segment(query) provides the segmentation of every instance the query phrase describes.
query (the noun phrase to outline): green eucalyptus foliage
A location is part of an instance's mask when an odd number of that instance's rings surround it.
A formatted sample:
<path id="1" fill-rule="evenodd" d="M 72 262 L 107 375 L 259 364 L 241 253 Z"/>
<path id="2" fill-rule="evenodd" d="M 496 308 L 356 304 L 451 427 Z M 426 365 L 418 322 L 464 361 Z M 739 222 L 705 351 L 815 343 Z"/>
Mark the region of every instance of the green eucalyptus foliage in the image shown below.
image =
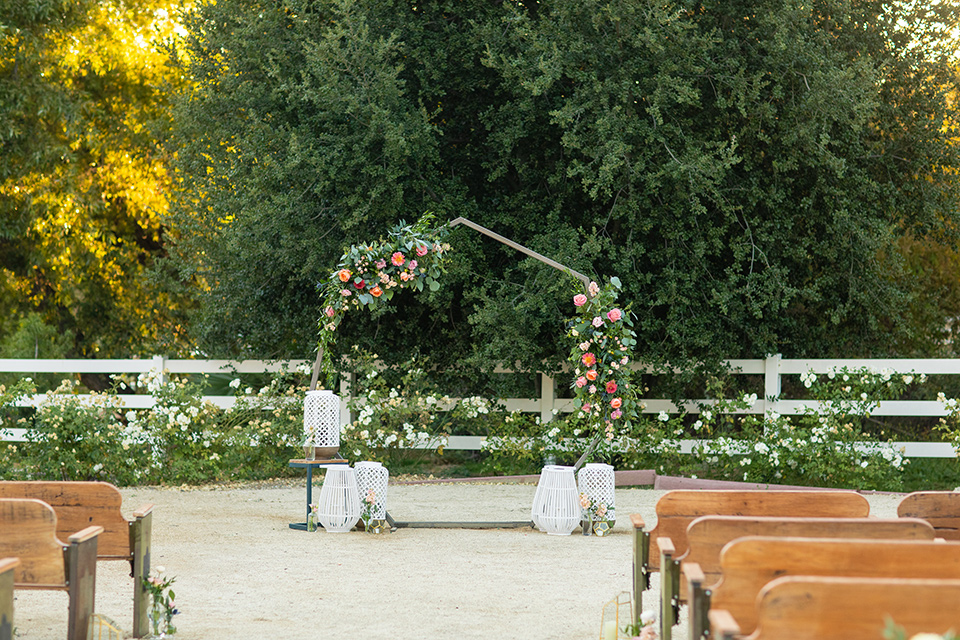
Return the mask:
<path id="1" fill-rule="evenodd" d="M 201 4 L 185 19 L 189 35 L 178 52 L 181 69 L 195 85 L 178 99 L 175 137 L 177 180 L 183 191 L 173 213 L 182 275 L 204 284 L 203 311 L 195 326 L 205 350 L 227 355 L 303 356 L 313 350 L 321 304 L 315 286 L 332 271 L 346 248 L 379 238 L 396 223 L 430 209 L 441 221 L 463 215 L 599 281 L 618 275 L 623 284 L 621 303 L 636 315 L 637 358 L 676 365 L 779 352 L 789 357 L 905 355 L 935 348 L 951 296 L 922 296 L 929 284 L 922 269 L 905 269 L 900 237 L 955 242 L 958 158 L 949 92 L 955 88 L 954 40 L 946 36 L 958 10 L 953 4 L 772 0 L 657 3 L 637 0 L 524 2 L 357 0 L 222 1 Z M 426 296 L 399 294 L 387 305 L 341 326 L 338 346 L 361 344 L 397 364 L 418 350 L 431 353 L 438 367 L 517 365 L 537 370 L 557 368 L 569 346 L 562 335 L 576 281 L 467 229 L 457 228 L 448 237 L 456 255 L 439 290 Z"/>

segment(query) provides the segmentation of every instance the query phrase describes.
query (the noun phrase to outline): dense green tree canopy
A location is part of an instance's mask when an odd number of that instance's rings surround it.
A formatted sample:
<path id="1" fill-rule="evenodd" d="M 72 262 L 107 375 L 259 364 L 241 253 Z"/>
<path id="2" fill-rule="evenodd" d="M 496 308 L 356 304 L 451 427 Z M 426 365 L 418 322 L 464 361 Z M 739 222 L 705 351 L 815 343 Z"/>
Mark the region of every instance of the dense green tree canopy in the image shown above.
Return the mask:
<path id="1" fill-rule="evenodd" d="M 441 219 L 463 215 L 587 274 L 620 277 L 634 314 L 642 357 L 676 362 L 727 357 L 906 354 L 937 345 L 948 309 L 929 290 L 924 269 L 906 268 L 904 246 L 934 238 L 948 248 L 956 241 L 958 148 L 949 95 L 956 85 L 955 44 L 947 32 L 958 16 L 953 3 L 895 3 L 861 0 L 676 2 L 564 0 L 536 2 L 353 0 L 222 0 L 201 4 L 189 18 L 179 62 L 197 88 L 181 94 L 176 113 L 176 181 L 182 195 L 173 210 L 182 277 L 196 279 L 206 289 L 198 333 L 210 353 L 303 356 L 311 351 L 320 309 L 315 283 L 334 267 L 345 246 L 377 238 L 396 222 L 432 209 Z M 343 344 L 364 343 L 397 358 L 418 347 L 442 364 L 557 361 L 566 349 L 558 344 L 577 282 L 466 230 L 455 230 L 446 288 L 415 300 L 398 296 L 391 307 L 345 325 Z"/>
<path id="2" fill-rule="evenodd" d="M 156 257 L 162 255 L 164 242 L 160 216 L 166 211 L 169 181 L 162 150 L 157 143 L 170 127 L 168 95 L 178 79 L 154 41 L 174 35 L 173 0 L 152 0 L 132 3 L 121 0 L 0 0 L 0 302 L 5 313 L 0 318 L 0 335 L 6 357 L 118 356 L 155 351 L 185 338 L 176 311 L 180 302 L 166 294 L 150 272 Z M 59 336 L 72 336 L 69 346 L 61 341 L 56 354 L 27 347 L 24 352 L 13 348 L 22 323 L 36 328 L 38 321 Z"/>

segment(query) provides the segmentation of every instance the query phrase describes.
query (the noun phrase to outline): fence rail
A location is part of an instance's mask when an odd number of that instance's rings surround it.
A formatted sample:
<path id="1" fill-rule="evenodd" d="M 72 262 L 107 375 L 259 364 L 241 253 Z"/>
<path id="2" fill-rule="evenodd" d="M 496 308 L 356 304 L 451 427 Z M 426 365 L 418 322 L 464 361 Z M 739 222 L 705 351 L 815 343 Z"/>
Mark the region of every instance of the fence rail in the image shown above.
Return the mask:
<path id="1" fill-rule="evenodd" d="M 760 359 L 735 359 L 725 361 L 735 375 L 763 376 L 764 393 L 753 406 L 742 413 L 761 414 L 772 411 L 785 415 L 802 413 L 820 406 L 819 401 L 781 397 L 783 376 L 797 376 L 810 372 L 820 375 L 839 368 L 858 369 L 917 375 L 960 375 L 960 359 L 783 359 L 779 354 Z M 38 374 L 43 373 L 75 373 L 136 374 L 158 371 L 164 374 L 252 374 L 277 372 L 312 365 L 308 360 L 265 361 L 259 360 L 236 361 L 226 360 L 168 359 L 162 356 L 140 359 L 0 359 L 0 373 Z M 509 398 L 501 400 L 505 410 L 540 414 L 542 421 L 551 421 L 556 414 L 573 411 L 573 400 L 556 397 L 556 381 L 552 376 L 540 373 L 541 393 L 540 398 Z M 941 417 L 948 414 L 941 402 L 924 400 L 882 401 L 871 415 L 880 416 Z M 954 458 L 957 454 L 949 444 L 932 442 L 902 442 L 896 444 L 903 447 L 908 457 Z M 451 436 L 448 449 L 478 450 L 484 438 L 480 436 Z M 156 403 L 151 395 L 120 395 L 123 405 L 132 409 L 149 409 Z M 644 413 L 676 412 L 680 409 L 668 399 L 644 399 Z M 349 423 L 349 382 L 343 380 L 340 391 L 343 423 Z M 224 408 L 233 407 L 235 396 L 204 396 L 205 400 Z M 682 408 L 689 413 L 699 413 L 699 406 L 713 404 L 709 399 L 685 400 Z M 43 402 L 44 394 L 38 394 L 22 401 L 23 407 Z M 688 451 L 695 441 L 683 440 L 683 450 Z M 22 439 L 22 433 L 14 429 L 14 434 L 6 439 Z M 640 369 L 652 371 L 643 365 L 636 365 Z"/>

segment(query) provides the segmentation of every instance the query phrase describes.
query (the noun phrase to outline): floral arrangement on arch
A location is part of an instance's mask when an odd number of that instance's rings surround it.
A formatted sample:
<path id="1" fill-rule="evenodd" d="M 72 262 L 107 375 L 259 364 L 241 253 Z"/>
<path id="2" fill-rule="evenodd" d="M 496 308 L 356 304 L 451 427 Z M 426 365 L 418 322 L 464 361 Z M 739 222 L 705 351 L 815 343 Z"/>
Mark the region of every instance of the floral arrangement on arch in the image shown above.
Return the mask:
<path id="1" fill-rule="evenodd" d="M 617 434 L 627 432 L 638 414 L 637 393 L 630 383 L 632 354 L 636 339 L 630 310 L 619 307 L 616 302 L 623 285 L 618 278 L 614 277 L 602 288 L 595 282 L 591 282 L 586 293 L 574 295 L 573 302 L 577 310 L 577 318 L 570 323 L 569 335 L 574 343 L 569 357 L 574 373 L 572 388 L 575 394 L 574 406 L 594 425 L 602 429 L 606 440 L 611 442 Z"/>
<path id="2" fill-rule="evenodd" d="M 441 241 L 448 228 L 444 225 L 434 228 L 435 216 L 427 212 L 415 224 L 409 225 L 402 221 L 388 232 L 387 237 L 377 242 L 351 246 L 341 257 L 337 268 L 325 281 L 317 284 L 322 296 L 322 314 L 319 320 L 319 345 L 323 352 L 322 370 L 329 373 L 331 364 L 327 345 L 333 342 L 334 335 L 347 310 L 375 305 L 391 299 L 397 290 L 405 288 L 435 291 L 440 288 L 439 279 L 445 268 L 445 262 L 450 245 Z"/>

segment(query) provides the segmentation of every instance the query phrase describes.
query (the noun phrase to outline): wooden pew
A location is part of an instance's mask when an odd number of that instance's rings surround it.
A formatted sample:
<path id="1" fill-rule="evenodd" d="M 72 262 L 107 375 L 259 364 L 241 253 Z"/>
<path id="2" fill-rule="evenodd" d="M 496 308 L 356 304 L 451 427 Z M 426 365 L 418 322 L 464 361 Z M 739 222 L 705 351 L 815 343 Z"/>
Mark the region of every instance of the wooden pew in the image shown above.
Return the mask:
<path id="1" fill-rule="evenodd" d="M 12 640 L 14 624 L 13 609 L 14 571 L 20 563 L 18 558 L 0 558 L 0 640 Z"/>
<path id="2" fill-rule="evenodd" d="M 693 521 L 687 528 L 688 552 L 678 559 L 685 578 L 675 602 L 661 600 L 661 620 L 664 625 L 677 623 L 675 616 L 679 602 L 688 602 L 690 638 L 708 638 L 709 626 L 707 616 L 710 606 L 710 593 L 721 577 L 720 555 L 725 545 L 733 540 L 746 536 L 876 539 L 933 540 L 936 536 L 934 529 L 928 522 L 914 518 L 787 518 L 740 516 L 704 516 Z M 670 633 L 661 631 L 661 638 L 668 638 Z M 666 562 L 661 558 L 661 567 Z"/>
<path id="3" fill-rule="evenodd" d="M 939 537 L 949 540 L 960 540 L 960 491 L 924 491 L 909 494 L 902 499 L 898 505 L 897 514 L 901 517 L 910 517 L 921 518 L 931 523 Z"/>
<path id="4" fill-rule="evenodd" d="M 942 635 L 951 630 L 960 630 L 960 580 L 802 576 L 788 576 L 776 579 L 764 586 L 755 604 L 757 629 L 746 638 L 753 640 L 875 640 L 882 638 L 888 619 L 905 629 L 907 637 L 924 632 Z M 715 640 L 728 640 L 743 637 L 733 618 L 722 610 L 710 611 Z"/>
<path id="5" fill-rule="evenodd" d="M 0 498 L 29 498 L 41 500 L 51 506 L 57 514 L 57 534 L 63 539 L 75 531 L 91 525 L 101 526 L 104 530 L 98 541 L 98 560 L 124 560 L 130 562 L 133 581 L 133 637 L 144 637 L 149 631 L 149 592 L 144 589 L 142 579 L 150 574 L 150 549 L 152 533 L 152 504 L 143 505 L 133 512 L 133 520 L 127 520 L 121 512 L 122 495 L 115 485 L 103 482 L 2 481 L 0 485 Z"/>
<path id="6" fill-rule="evenodd" d="M 69 536 L 69 546 L 58 540 L 56 514 L 48 504 L 35 499 L 0 499 L 0 557 L 18 557 L 19 565 L 14 568 L 14 588 L 22 589 L 64 590 L 68 592 L 68 640 L 87 640 L 89 619 L 94 610 L 98 535 L 104 530 L 99 526 L 89 526 Z"/>
<path id="7" fill-rule="evenodd" d="M 918 541 L 781 537 L 750 537 L 738 538 L 727 544 L 721 554 L 722 578 L 711 594 L 710 623 L 714 623 L 716 610 L 725 610 L 745 636 L 753 633 L 757 625 L 757 598 L 764 586 L 775 578 L 795 575 L 870 578 L 960 579 L 960 542 L 938 540 Z"/>
<path id="8" fill-rule="evenodd" d="M 653 530 L 648 530 L 640 514 L 630 514 L 634 533 L 633 548 L 633 599 L 637 623 L 642 609 L 642 592 L 649 588 L 650 572 L 660 570 L 660 557 L 664 554 L 675 559 L 687 550 L 686 528 L 695 518 L 710 515 L 775 516 L 798 517 L 868 517 L 870 504 L 863 496 L 852 491 L 799 490 L 677 490 L 664 494 L 658 501 L 656 507 L 657 523 Z M 679 563 L 672 559 L 661 579 L 661 589 L 669 589 L 669 598 L 680 589 Z M 650 554 L 651 544 L 656 544 L 661 553 Z"/>

